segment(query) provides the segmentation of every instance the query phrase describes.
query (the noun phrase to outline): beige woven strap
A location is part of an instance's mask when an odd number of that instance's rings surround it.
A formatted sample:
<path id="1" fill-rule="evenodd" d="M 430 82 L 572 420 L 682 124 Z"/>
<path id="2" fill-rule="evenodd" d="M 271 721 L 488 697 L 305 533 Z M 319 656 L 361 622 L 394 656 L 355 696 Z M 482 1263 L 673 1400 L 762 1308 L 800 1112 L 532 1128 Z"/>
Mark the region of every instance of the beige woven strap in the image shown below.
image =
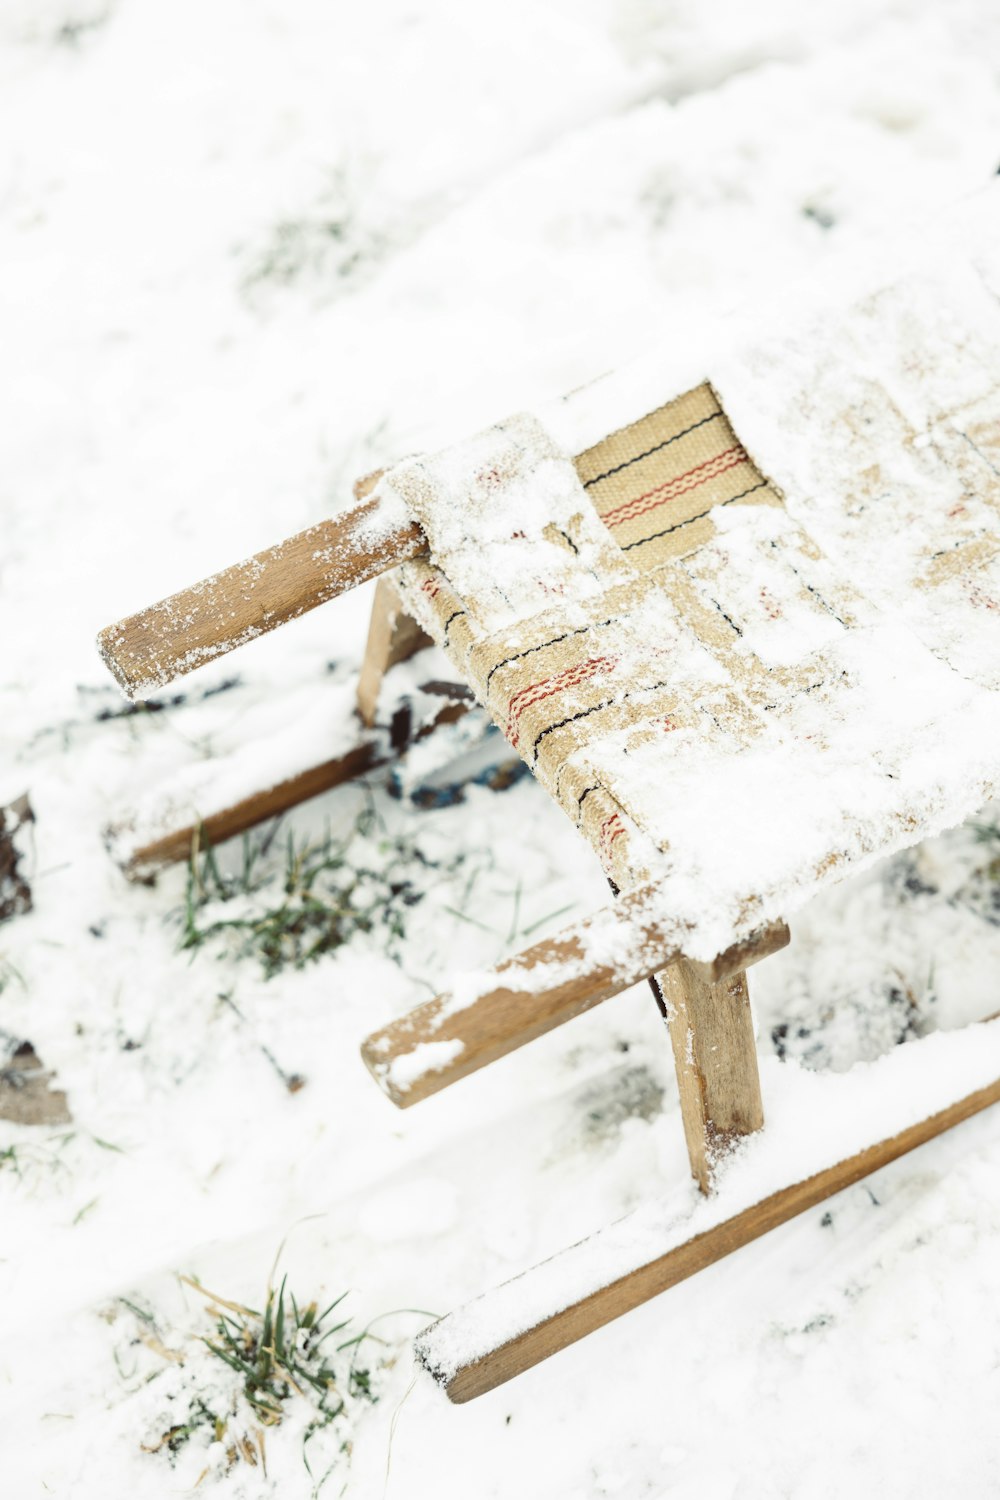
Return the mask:
<path id="1" fill-rule="evenodd" d="M 574 460 L 577 472 L 598 513 L 634 567 L 648 572 L 699 547 L 711 534 L 710 509 L 739 500 L 775 501 L 774 494 L 741 445 L 710 386 L 707 382 L 603 440 Z"/>

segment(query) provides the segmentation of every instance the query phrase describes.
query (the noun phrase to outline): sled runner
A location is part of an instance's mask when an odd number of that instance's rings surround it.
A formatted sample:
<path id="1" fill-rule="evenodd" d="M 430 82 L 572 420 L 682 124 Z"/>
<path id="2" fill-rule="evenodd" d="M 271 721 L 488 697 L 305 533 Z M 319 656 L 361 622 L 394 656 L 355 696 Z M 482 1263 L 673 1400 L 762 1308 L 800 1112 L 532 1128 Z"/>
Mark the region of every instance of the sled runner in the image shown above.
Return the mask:
<path id="1" fill-rule="evenodd" d="M 833 299 L 762 313 L 707 337 L 698 359 L 665 355 L 574 394 L 541 415 L 522 414 L 444 453 L 407 460 L 387 471 L 344 514 L 103 632 L 100 648 L 123 689 L 137 696 L 389 568 L 406 617 L 439 646 L 526 764 L 592 847 L 617 897 L 591 918 L 485 972 L 458 976 L 445 993 L 373 1034 L 362 1049 L 371 1073 L 397 1106 L 412 1105 L 642 979 L 650 980 L 671 1037 L 688 1152 L 697 1189 L 645 1209 L 435 1325 L 418 1339 L 418 1356 L 458 1402 L 483 1392 L 1000 1098 L 1000 1021 L 911 1044 L 850 1078 L 846 1110 L 772 1058 L 762 1070 L 783 1127 L 768 1131 L 745 972 L 788 942 L 787 922 L 831 882 L 968 818 L 1000 788 L 1000 190 L 993 190 L 904 254 L 841 276 Z M 383 594 L 362 681 L 380 679 L 394 653 Z"/>

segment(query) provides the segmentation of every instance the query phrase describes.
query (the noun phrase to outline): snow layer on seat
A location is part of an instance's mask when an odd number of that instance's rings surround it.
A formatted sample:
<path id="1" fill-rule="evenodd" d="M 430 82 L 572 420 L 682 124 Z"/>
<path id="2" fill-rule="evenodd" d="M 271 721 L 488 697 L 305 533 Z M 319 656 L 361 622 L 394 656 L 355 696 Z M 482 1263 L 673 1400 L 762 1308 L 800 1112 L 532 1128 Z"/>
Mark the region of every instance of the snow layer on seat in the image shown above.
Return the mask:
<path id="1" fill-rule="evenodd" d="M 710 349 L 702 383 L 679 397 L 664 372 L 656 409 L 633 408 L 633 420 L 568 462 L 530 419 L 519 418 L 454 450 L 392 472 L 389 480 L 429 531 L 433 561 L 406 565 L 401 578 L 411 608 L 451 656 L 520 754 L 597 850 L 610 877 L 621 887 L 656 878 L 687 954 L 707 960 L 764 921 L 789 916 L 846 869 L 959 822 L 996 793 L 1000 768 L 1000 463 L 1000 314 L 996 294 L 1000 188 L 991 189 L 924 245 L 852 263 L 820 296 L 744 324 L 733 346 Z M 624 392 L 656 389 L 649 369 L 611 381 L 608 409 L 621 412 Z M 591 421 L 595 396 L 580 397 Z"/>

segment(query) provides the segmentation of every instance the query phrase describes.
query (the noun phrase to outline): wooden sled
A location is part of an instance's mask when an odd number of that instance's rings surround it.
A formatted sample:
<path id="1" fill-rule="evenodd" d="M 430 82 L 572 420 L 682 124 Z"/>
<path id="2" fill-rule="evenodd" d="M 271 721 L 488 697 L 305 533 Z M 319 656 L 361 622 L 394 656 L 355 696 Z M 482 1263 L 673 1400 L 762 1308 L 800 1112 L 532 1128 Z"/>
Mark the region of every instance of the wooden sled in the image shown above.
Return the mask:
<path id="1" fill-rule="evenodd" d="M 598 913 L 388 1024 L 364 1042 L 364 1062 L 395 1105 L 412 1105 L 646 978 L 670 1033 L 688 1154 L 702 1201 L 658 1204 L 437 1323 L 417 1340 L 418 1357 L 457 1402 L 478 1395 L 1000 1099 L 1000 1022 L 907 1045 L 854 1081 L 860 1103 L 850 1119 L 805 1104 L 800 1132 L 767 1132 L 745 970 L 788 943 L 787 918 L 850 870 L 965 820 L 1000 789 L 1000 429 L 1000 315 L 987 288 L 955 290 L 955 266 L 999 243 L 997 191 L 970 220 L 915 280 L 870 286 L 859 300 L 801 321 L 773 390 L 756 372 L 777 367 L 771 328 L 746 334 L 715 385 L 677 386 L 663 366 L 578 393 L 545 414 L 560 441 L 533 418 L 517 418 L 440 457 L 409 461 L 389 471 L 342 514 L 102 632 L 99 648 L 124 691 L 136 697 L 391 568 L 407 610 L 437 642 L 535 774 L 592 845 L 618 898 Z M 380 677 L 393 632 L 377 609 L 366 673 Z M 779 1094 L 793 1074 L 769 1058 L 765 1076 Z M 787 458 L 782 434 L 798 434 Z"/>

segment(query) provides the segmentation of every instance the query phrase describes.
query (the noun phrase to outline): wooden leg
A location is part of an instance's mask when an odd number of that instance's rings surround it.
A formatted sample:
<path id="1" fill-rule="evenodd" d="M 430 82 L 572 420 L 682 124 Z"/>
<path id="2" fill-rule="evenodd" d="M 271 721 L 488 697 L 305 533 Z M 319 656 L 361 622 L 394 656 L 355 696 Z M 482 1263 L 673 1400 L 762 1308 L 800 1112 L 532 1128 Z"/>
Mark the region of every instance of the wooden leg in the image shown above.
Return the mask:
<path id="1" fill-rule="evenodd" d="M 709 1193 L 716 1165 L 739 1139 L 762 1128 L 763 1116 L 757 1056 L 745 969 L 741 969 L 715 984 L 683 958 L 662 973 L 652 985 L 662 995 L 673 1047 L 683 1122 L 692 1172 L 702 1191 Z"/>
<path id="2" fill-rule="evenodd" d="M 430 638 L 404 610 L 398 592 L 388 578 L 382 577 L 377 584 L 365 652 L 359 677 L 357 693 L 358 710 L 365 727 L 374 727 L 379 693 L 385 673 L 393 666 L 407 659 L 431 643 Z"/>

